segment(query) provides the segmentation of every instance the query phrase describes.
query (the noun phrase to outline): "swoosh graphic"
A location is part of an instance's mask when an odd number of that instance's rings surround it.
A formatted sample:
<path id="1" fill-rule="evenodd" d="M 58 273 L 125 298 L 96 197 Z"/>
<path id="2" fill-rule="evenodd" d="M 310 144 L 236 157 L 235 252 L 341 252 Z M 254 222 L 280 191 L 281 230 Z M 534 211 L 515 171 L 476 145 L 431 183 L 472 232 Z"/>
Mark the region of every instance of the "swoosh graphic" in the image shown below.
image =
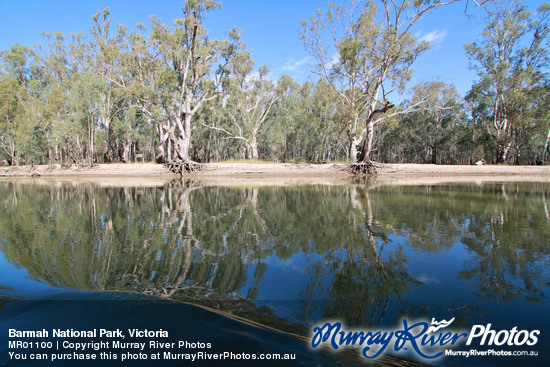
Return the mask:
<path id="1" fill-rule="evenodd" d="M 435 332 L 440 329 L 448 327 L 455 319 L 454 316 L 450 321 L 442 320 L 439 322 L 437 322 L 433 317 L 431 324 L 433 325 L 428 328 L 427 333 L 430 333 Z"/>

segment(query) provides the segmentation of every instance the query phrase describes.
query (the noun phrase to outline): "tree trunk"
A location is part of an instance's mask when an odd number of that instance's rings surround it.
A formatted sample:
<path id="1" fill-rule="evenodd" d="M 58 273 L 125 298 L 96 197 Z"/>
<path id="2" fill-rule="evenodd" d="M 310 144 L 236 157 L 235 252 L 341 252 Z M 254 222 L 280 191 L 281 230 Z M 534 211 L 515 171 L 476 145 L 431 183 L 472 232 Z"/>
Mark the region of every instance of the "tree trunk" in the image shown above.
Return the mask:
<path id="1" fill-rule="evenodd" d="M 108 118 L 102 117 L 103 124 L 104 130 L 104 143 L 102 153 L 105 164 L 112 161 L 111 147 L 110 144 L 110 122 Z"/>
<path id="2" fill-rule="evenodd" d="M 258 151 L 257 136 L 256 134 L 253 134 L 253 136 L 252 140 L 249 145 L 250 145 L 250 158 L 253 159 L 258 159 L 259 157 Z"/>
<path id="3" fill-rule="evenodd" d="M 431 147 L 431 164 L 437 164 L 437 148 L 435 147 Z"/>
<path id="4" fill-rule="evenodd" d="M 512 144 L 511 140 L 508 144 L 504 145 L 500 145 L 499 143 L 499 156 L 497 157 L 498 161 L 498 163 L 506 163 Z"/>
<path id="5" fill-rule="evenodd" d="M 164 141 L 163 136 L 164 138 L 164 133 L 160 124 L 157 124 L 157 131 L 159 135 L 158 141 L 159 143 L 157 148 L 159 152 L 155 154 L 155 161 L 158 163 L 163 163 L 165 159 Z M 153 146 L 155 145 L 153 142 Z"/>
<path id="6" fill-rule="evenodd" d="M 94 135 L 93 122 L 93 118 L 89 114 L 88 119 L 89 130 L 88 128 L 89 135 L 89 163 L 90 167 L 93 166 L 94 145 Z"/>
<path id="7" fill-rule="evenodd" d="M 546 158 L 546 153 L 549 149 L 550 135 L 550 125 L 549 128 L 547 136 L 543 150 L 541 156 L 541 164 L 544 164 L 545 156 Z"/>
<path id="8" fill-rule="evenodd" d="M 154 159 L 158 163 L 165 163 L 166 161 L 170 161 L 170 146 L 168 146 L 168 154 L 165 147 L 167 140 L 169 144 L 170 143 L 169 139 L 169 135 L 168 131 L 165 131 L 166 127 L 161 121 L 157 125 L 158 129 L 157 129 L 159 136 L 158 144 L 157 149 L 158 147 L 158 152 Z"/>
<path id="9" fill-rule="evenodd" d="M 350 144 L 349 151 L 348 150 L 349 158 L 348 156 L 350 162 L 355 163 L 359 162 L 359 158 L 358 154 L 359 150 L 359 145 L 361 141 L 361 137 L 360 137 L 353 135 L 351 138 Z"/>
<path id="10" fill-rule="evenodd" d="M 12 166 L 17 166 L 18 164 L 16 154 L 16 150 L 15 143 L 9 143 L 10 146 L 9 151 L 10 149 L 9 156 L 9 165 Z"/>
<path id="11" fill-rule="evenodd" d="M 127 163 L 130 162 L 130 158 L 131 148 L 132 144 L 130 140 L 125 140 L 127 141 L 122 142 L 123 148 L 122 157 L 121 157 L 123 162 Z"/>
<path id="12" fill-rule="evenodd" d="M 373 140 L 374 134 L 374 122 L 372 120 L 367 123 L 367 131 L 364 144 L 358 161 L 360 163 L 369 163 L 370 161 L 370 153 L 372 149 Z"/>
<path id="13" fill-rule="evenodd" d="M 177 158 L 181 161 L 187 163 L 192 161 L 189 156 L 189 152 L 191 145 L 191 115 L 185 115 L 183 123 L 183 131 L 179 131 L 178 137 L 174 142 L 175 153 L 177 154 Z M 175 138 L 174 134 L 172 134 L 172 138 Z"/>

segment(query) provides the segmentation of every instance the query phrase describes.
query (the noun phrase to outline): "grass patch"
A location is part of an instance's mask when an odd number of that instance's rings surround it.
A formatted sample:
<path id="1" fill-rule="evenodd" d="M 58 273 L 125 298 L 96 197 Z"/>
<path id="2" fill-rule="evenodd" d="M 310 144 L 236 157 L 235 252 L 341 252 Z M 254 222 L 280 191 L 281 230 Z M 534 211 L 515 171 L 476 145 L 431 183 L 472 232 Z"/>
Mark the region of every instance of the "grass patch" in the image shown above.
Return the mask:
<path id="1" fill-rule="evenodd" d="M 276 164 L 276 162 L 264 160 L 256 159 L 230 159 L 225 161 L 221 161 L 218 163 L 243 163 L 262 164 Z"/>
<path id="2" fill-rule="evenodd" d="M 216 163 L 240 163 L 263 164 L 270 164 L 289 163 L 293 163 L 316 164 L 349 164 L 349 161 L 337 161 L 317 162 L 315 163 L 306 161 L 301 159 L 290 160 L 285 162 L 284 161 L 278 162 L 268 160 L 254 159 L 228 159 L 230 160 L 220 161 Z"/>

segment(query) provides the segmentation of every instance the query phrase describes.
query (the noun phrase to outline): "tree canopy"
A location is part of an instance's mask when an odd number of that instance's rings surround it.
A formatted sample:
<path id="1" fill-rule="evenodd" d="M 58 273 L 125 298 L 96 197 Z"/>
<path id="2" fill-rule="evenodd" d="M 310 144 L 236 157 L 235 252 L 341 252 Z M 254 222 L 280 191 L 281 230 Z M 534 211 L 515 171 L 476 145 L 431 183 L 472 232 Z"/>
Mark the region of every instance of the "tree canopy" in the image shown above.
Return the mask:
<path id="1" fill-rule="evenodd" d="M 438 79 L 410 83 L 417 59 L 430 45 L 416 38 L 413 26 L 427 14 L 458 0 L 419 1 L 353 0 L 328 5 L 303 22 L 302 43 L 313 59 L 309 81 L 299 83 L 286 74 L 274 80 L 268 65 L 256 65 L 239 29 L 228 29 L 225 38 L 213 39 L 204 23 L 210 13 L 220 10 L 221 4 L 211 0 L 187 0 L 180 15 L 170 25 L 153 16 L 147 24 L 139 23 L 134 27 L 113 24 L 109 7 L 92 15 L 90 32 L 70 35 L 44 33 L 45 44 L 32 47 L 16 44 L 0 53 L 0 163 L 9 165 L 30 164 L 92 165 L 97 163 L 142 161 L 183 162 L 190 170 L 199 163 L 235 159 L 259 159 L 281 162 L 320 162 L 340 161 L 367 163 L 371 161 L 449 164 L 470 164 L 482 158 L 491 163 L 547 164 L 550 154 L 549 91 L 549 3 L 544 4 L 532 14 L 520 0 L 495 0 L 480 2 L 486 14 L 484 30 L 464 46 L 477 77 L 471 89 L 462 97 L 453 86 Z"/>

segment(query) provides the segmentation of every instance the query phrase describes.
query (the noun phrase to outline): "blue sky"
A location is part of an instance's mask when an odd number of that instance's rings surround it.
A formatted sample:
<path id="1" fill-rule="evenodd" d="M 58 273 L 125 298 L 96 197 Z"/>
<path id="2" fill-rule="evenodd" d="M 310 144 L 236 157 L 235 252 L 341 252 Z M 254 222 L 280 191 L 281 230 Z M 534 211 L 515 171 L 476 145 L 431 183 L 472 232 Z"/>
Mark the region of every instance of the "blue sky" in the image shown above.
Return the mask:
<path id="1" fill-rule="evenodd" d="M 258 0 L 225 0 L 221 9 L 211 14 L 205 23 L 215 38 L 225 37 L 230 29 L 235 25 L 243 31 L 243 39 L 252 52 L 252 56 L 257 66 L 268 64 L 274 80 L 283 74 L 288 74 L 300 82 L 315 78 L 309 73 L 308 63 L 312 62 L 300 41 L 301 21 L 306 20 L 319 8 L 325 8 L 326 0 L 280 0 L 276 1 Z M 0 49 L 5 49 L 16 43 L 28 46 L 42 42 L 41 31 L 53 32 L 60 31 L 66 34 L 82 32 L 88 33 L 92 23 L 91 16 L 98 10 L 110 6 L 113 23 L 121 23 L 132 29 L 138 21 L 147 24 L 150 15 L 155 15 L 165 23 L 171 24 L 172 20 L 180 16 L 184 0 L 159 0 L 155 1 L 131 0 L 77 0 L 0 0 Z M 460 94 L 465 94 L 475 78 L 475 73 L 468 69 L 469 62 L 465 54 L 463 45 L 474 40 L 483 28 L 481 13 L 470 4 L 468 10 L 473 17 L 465 17 L 465 1 L 442 8 L 436 9 L 421 19 L 414 29 L 415 35 L 432 40 L 432 47 L 416 61 L 411 85 L 421 80 L 432 80 L 437 78 L 455 85 Z M 527 0 L 528 7 L 534 11 L 543 1 Z"/>

